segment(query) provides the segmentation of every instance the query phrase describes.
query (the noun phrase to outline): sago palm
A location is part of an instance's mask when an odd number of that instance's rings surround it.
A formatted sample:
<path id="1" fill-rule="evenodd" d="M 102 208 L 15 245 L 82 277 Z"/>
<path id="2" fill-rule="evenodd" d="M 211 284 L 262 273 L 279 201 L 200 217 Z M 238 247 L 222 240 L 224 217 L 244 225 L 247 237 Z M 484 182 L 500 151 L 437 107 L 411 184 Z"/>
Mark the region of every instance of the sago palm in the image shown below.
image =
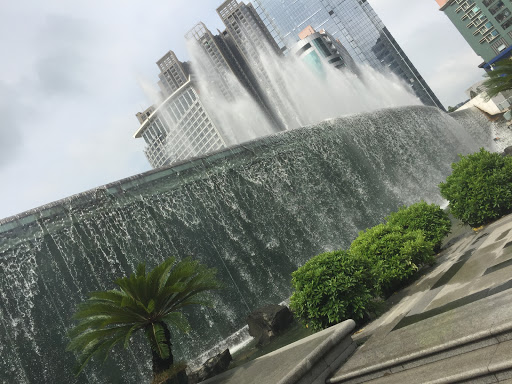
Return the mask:
<path id="1" fill-rule="evenodd" d="M 206 291 L 221 288 L 216 278 L 216 270 L 207 268 L 199 263 L 188 258 L 177 263 L 173 257 L 159 265 L 150 272 L 146 273 L 145 264 L 139 264 L 135 273 L 115 281 L 120 289 L 92 292 L 87 300 L 79 305 L 73 317 L 79 323 L 69 332 L 70 342 L 66 350 L 77 352 L 78 358 L 77 375 L 94 355 L 105 360 L 112 348 L 117 344 L 122 342 L 126 348 L 134 332 L 143 331 L 151 347 L 154 376 L 170 368 L 174 362 L 171 345 L 171 336 L 168 325 L 174 326 L 185 333 L 190 327 L 188 322 L 180 311 L 184 307 L 195 304 L 206 305 L 200 294 Z"/>
<path id="2" fill-rule="evenodd" d="M 508 59 L 504 59 L 499 61 L 493 66 L 493 70 L 486 73 L 487 80 L 483 84 L 486 89 L 487 94 L 489 98 L 495 97 L 498 93 L 512 89 L 512 60 Z"/>

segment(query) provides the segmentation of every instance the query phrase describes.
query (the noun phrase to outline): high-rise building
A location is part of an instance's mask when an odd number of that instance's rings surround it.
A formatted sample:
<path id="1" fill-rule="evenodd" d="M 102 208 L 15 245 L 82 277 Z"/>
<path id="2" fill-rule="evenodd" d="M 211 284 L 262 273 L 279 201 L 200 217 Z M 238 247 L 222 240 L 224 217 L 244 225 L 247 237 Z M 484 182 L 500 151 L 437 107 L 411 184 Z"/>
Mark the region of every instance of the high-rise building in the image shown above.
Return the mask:
<path id="1" fill-rule="evenodd" d="M 173 51 L 169 51 L 156 63 L 160 70 L 158 86 L 160 86 L 161 90 L 166 97 L 173 93 L 187 81 L 190 71 L 186 63 L 180 62 Z"/>
<path id="2" fill-rule="evenodd" d="M 281 49 L 285 50 L 299 40 L 298 34 L 309 24 L 316 30 L 325 29 L 347 49 L 351 57 L 358 63 L 366 63 L 378 70 L 390 70 L 406 82 L 417 96 L 424 104 L 438 107 L 444 110 L 443 106 L 436 96 L 408 58 L 370 5 L 366 0 L 298 0 L 287 2 L 272 0 L 254 0 L 255 9 Z"/>
<path id="3" fill-rule="evenodd" d="M 195 44 L 192 50 L 200 50 L 196 55 L 195 60 L 193 64 L 195 68 L 201 68 L 201 72 L 207 76 L 201 80 L 209 83 L 211 87 L 217 89 L 227 101 L 232 101 L 238 97 L 237 93 L 240 89 L 231 82 L 235 80 L 244 88 L 260 107 L 277 131 L 283 128 L 279 120 L 268 103 L 249 64 L 244 59 L 243 55 L 239 52 L 235 43 L 227 31 L 219 32 L 219 35 L 213 35 L 207 27 L 200 21 L 185 36 L 190 44 Z"/>
<path id="4" fill-rule="evenodd" d="M 196 43 L 194 47 L 202 52 L 202 56 L 198 57 L 194 65 L 201 67 L 202 72 L 206 74 L 206 81 L 211 82 L 215 88 L 217 88 L 227 100 L 232 101 L 234 98 L 233 91 L 230 87 L 227 79 L 228 73 L 234 73 L 235 62 L 230 56 L 221 39 L 217 36 L 213 35 L 203 23 L 199 21 L 185 36 L 189 42 Z"/>
<path id="5" fill-rule="evenodd" d="M 236 0 L 227 0 L 217 8 L 217 12 L 225 25 L 229 34 L 235 41 L 239 50 L 245 55 L 248 61 L 254 61 L 258 62 L 260 59 L 260 53 L 268 53 L 272 52 L 278 54 L 280 53 L 280 49 L 276 42 L 253 7 L 252 3 L 245 4 Z"/>
<path id="6" fill-rule="evenodd" d="M 143 138 L 146 143 L 144 152 L 151 166 L 155 168 L 170 164 L 176 161 L 204 154 L 225 147 L 226 143 L 201 101 L 188 72 L 188 66 L 178 60 L 174 52 L 170 51 L 156 63 L 161 70 L 159 84 L 166 99 L 157 106 L 151 106 L 143 112 L 135 114 L 141 125 L 133 137 L 137 138 Z"/>
<path id="7" fill-rule="evenodd" d="M 199 23 L 186 34 L 192 52 L 192 63 L 181 62 L 171 50 L 156 62 L 160 70 L 158 85 L 161 90 L 162 102 L 136 114 L 140 127 L 134 136 L 145 140 L 147 145 L 144 151 L 151 165 L 157 167 L 194 156 L 198 156 L 240 141 L 254 138 L 254 132 L 266 134 L 303 125 L 301 112 L 288 81 L 283 80 L 284 74 L 282 57 L 288 46 L 300 38 L 304 39 L 295 54 L 306 60 L 316 55 L 335 67 L 346 66 L 357 73 L 354 59 L 382 69 L 389 68 L 407 81 L 425 104 L 442 106 L 368 4 L 363 1 L 349 0 L 336 0 L 336 5 L 330 0 L 296 0 L 286 5 L 275 0 L 255 0 L 258 7 L 235 0 L 226 0 L 216 9 L 226 28 L 217 35 L 212 34 L 203 23 Z M 237 120 L 240 112 L 253 107 L 251 98 L 258 104 L 262 112 L 252 109 L 255 124 L 244 137 L 238 129 L 244 124 Z M 346 8 L 352 2 L 358 6 Z M 236 104 L 236 110 L 229 109 Z"/>
<path id="8" fill-rule="evenodd" d="M 285 87 L 280 84 L 279 76 L 271 78 L 268 64 L 265 66 L 265 59 L 282 56 L 281 50 L 273 36 L 266 27 L 251 3 L 247 4 L 233 0 L 227 0 L 216 9 L 226 28 L 223 36 L 228 45 L 241 56 L 243 62 L 247 63 L 250 68 L 250 72 L 254 75 L 260 95 L 264 100 L 265 105 L 269 106 L 281 129 L 285 129 L 301 125 L 295 118 L 297 114 L 295 113 L 291 95 L 283 95 Z"/>
<path id="9" fill-rule="evenodd" d="M 357 66 L 347 51 L 338 40 L 337 40 L 325 30 L 316 31 L 309 25 L 299 33 L 300 41 L 294 45 L 289 49 L 290 53 L 300 58 L 310 66 L 314 70 L 318 72 L 322 72 L 322 61 L 326 62 L 334 67 L 338 69 L 348 69 L 355 73 L 358 72 Z"/>
<path id="10" fill-rule="evenodd" d="M 510 0 L 436 0 L 440 6 L 440 10 L 445 13 L 462 35 L 471 47 L 484 61 L 480 66 L 487 70 L 491 69 L 492 64 L 501 59 L 511 56 L 512 52 L 512 4 Z"/>
<path id="11" fill-rule="evenodd" d="M 203 23 L 198 23 L 184 36 L 199 50 L 193 63 L 181 62 L 172 51 L 167 52 L 157 63 L 160 71 L 158 84 L 164 101 L 136 114 L 141 125 L 133 137 L 144 139 L 147 145 L 144 151 L 152 167 L 159 167 L 183 159 L 208 153 L 232 143 L 233 138 L 226 136 L 234 134 L 221 128 L 215 104 L 217 95 L 232 103 L 238 97 L 237 90 L 229 80 L 235 78 L 260 107 L 275 132 L 286 129 L 290 119 L 285 113 L 291 109 L 284 105 L 290 98 L 283 99 L 275 89 L 276 85 L 269 78 L 260 59 L 260 54 L 283 55 L 252 6 L 239 3 L 235 0 L 228 0 L 217 9 L 226 26 L 226 30 L 214 36 Z M 199 96 L 202 85 L 215 94 L 213 101 L 205 94 Z"/>

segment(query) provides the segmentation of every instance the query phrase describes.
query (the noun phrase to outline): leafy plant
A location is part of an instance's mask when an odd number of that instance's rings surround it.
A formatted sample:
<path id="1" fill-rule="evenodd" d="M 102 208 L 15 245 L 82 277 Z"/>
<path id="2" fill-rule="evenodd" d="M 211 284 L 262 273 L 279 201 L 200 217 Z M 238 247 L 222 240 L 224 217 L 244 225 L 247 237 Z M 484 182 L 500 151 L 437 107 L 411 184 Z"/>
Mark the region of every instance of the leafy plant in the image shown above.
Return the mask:
<path id="1" fill-rule="evenodd" d="M 486 89 L 487 97 L 491 98 L 497 95 L 501 92 L 507 91 L 512 89 L 512 61 L 508 58 L 499 61 L 494 64 L 492 70 L 487 72 L 485 76 L 488 78 L 483 84 Z"/>
<path id="2" fill-rule="evenodd" d="M 442 196 L 448 200 L 450 210 L 454 217 L 471 226 L 477 227 L 494 220 L 512 211 L 512 157 L 504 157 L 497 153 L 491 153 L 483 149 L 467 156 L 459 155 L 460 160 L 452 165 L 452 174 L 448 176 L 445 182 L 439 185 Z"/>
<path id="3" fill-rule="evenodd" d="M 314 257 L 292 274 L 292 284 L 295 290 L 290 300 L 290 306 L 295 315 L 299 317 L 305 325 L 315 330 L 319 330 L 348 319 L 361 320 L 371 308 L 373 296 L 370 287 L 369 274 L 370 266 L 368 262 L 362 258 L 354 258 L 347 251 L 339 250 L 318 255 Z"/>
<path id="4" fill-rule="evenodd" d="M 400 227 L 406 231 L 420 230 L 424 232 L 425 240 L 433 243 L 436 252 L 440 249 L 443 239 L 450 231 L 451 227 L 451 223 L 446 212 L 441 209 L 437 204 L 427 204 L 423 200 L 408 207 L 404 206 L 399 208 L 398 212 L 394 212 L 385 218 L 388 225 Z"/>
<path id="5" fill-rule="evenodd" d="M 373 286 L 373 292 L 377 295 L 388 295 L 398 288 L 417 271 L 420 265 L 433 262 L 433 244 L 425 239 L 423 231 L 419 230 L 410 231 L 398 226 L 380 224 L 360 233 L 350 246 L 350 252 L 356 258 L 369 260 Z"/>
<path id="6" fill-rule="evenodd" d="M 119 288 L 107 291 L 91 292 L 89 299 L 79 305 L 77 311 L 73 317 L 79 323 L 69 331 L 70 342 L 66 350 L 77 352 L 78 358 L 77 375 L 93 356 L 105 360 L 113 347 L 121 342 L 126 348 L 134 332 L 143 331 L 151 347 L 154 377 L 171 368 L 174 362 L 171 345 L 171 334 L 168 326 L 174 327 L 184 332 L 188 332 L 190 328 L 188 321 L 179 310 L 193 304 L 208 305 L 199 295 L 205 291 L 221 288 L 216 278 L 216 270 L 208 268 L 188 258 L 177 263 L 174 258 L 169 258 L 150 272 L 146 273 L 145 264 L 139 264 L 135 273 L 115 281 Z"/>

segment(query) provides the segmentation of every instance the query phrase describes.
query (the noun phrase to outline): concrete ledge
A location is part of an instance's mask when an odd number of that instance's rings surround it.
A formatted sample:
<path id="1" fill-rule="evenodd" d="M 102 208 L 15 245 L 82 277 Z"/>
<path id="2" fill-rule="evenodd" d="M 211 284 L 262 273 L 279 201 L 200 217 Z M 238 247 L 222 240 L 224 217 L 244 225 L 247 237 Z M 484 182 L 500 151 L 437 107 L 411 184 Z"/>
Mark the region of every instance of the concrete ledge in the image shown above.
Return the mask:
<path id="1" fill-rule="evenodd" d="M 203 382 L 203 384 L 314 384 L 324 384 L 326 379 L 330 375 L 352 354 L 356 347 L 350 335 L 355 327 L 355 323 L 352 319 L 341 323 L 312 335 L 226 372 Z"/>
<path id="2" fill-rule="evenodd" d="M 294 384 L 299 382 L 309 372 L 315 369 L 315 365 L 323 362 L 325 367 L 321 365 L 323 369 L 317 376 L 318 376 L 331 366 L 332 362 L 331 360 L 331 364 L 326 363 L 334 356 L 335 358 L 346 350 L 352 347 L 352 351 L 355 350 L 355 345 L 350 336 L 351 333 L 355 327 L 355 322 L 352 320 L 347 320 L 339 325 L 332 335 L 324 341 L 317 347 L 304 359 L 297 364 L 295 368 L 290 371 L 287 375 L 280 380 L 277 384 Z M 334 348 L 339 344 L 341 348 Z M 333 370 L 339 367 L 334 365 Z M 311 377 L 314 380 L 318 377 Z M 308 383 L 312 383 L 313 381 L 308 381 Z"/>

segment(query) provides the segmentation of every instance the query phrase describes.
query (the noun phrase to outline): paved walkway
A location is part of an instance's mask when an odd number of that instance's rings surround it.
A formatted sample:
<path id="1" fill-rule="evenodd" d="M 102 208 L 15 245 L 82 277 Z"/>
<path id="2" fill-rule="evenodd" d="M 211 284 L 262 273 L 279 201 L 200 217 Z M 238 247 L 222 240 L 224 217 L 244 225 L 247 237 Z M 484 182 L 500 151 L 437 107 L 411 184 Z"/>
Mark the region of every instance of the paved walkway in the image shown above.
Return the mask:
<path id="1" fill-rule="evenodd" d="M 469 233 L 451 244 L 442 253 L 437 266 L 412 286 L 399 293 L 399 300 L 393 308 L 352 338 L 361 342 L 368 338 L 349 360 L 339 368 L 328 382 L 333 383 L 343 382 L 348 383 L 363 382 L 354 378 L 366 374 L 365 383 L 397 383 L 456 382 L 455 377 L 464 377 L 471 382 L 472 378 L 493 370 L 489 367 L 496 367 L 496 372 L 505 370 L 508 363 L 512 363 L 512 331 L 512 215 L 509 215 L 475 233 Z M 494 380 L 484 382 L 499 382 L 494 374 Z M 502 379 L 510 379 L 512 375 L 506 377 L 502 375 Z"/>
<path id="2" fill-rule="evenodd" d="M 362 383 L 377 384 L 428 383 L 432 384 L 451 383 L 497 383 L 512 384 L 512 214 L 476 232 L 467 229 L 453 228 L 457 236 L 447 243 L 435 266 L 416 282 L 391 298 L 394 304 L 389 311 L 350 338 L 355 323 L 349 321 L 315 334 L 206 381 L 205 383 L 261 384 Z M 352 339 L 362 345 L 352 354 L 356 346 Z"/>

